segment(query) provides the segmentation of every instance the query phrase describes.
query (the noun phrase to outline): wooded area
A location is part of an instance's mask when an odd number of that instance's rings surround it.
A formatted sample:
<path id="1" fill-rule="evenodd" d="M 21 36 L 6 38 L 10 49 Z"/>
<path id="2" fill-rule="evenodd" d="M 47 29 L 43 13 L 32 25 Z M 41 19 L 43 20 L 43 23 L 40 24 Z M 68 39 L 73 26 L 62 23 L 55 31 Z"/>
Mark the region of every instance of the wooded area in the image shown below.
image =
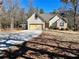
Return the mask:
<path id="1" fill-rule="evenodd" d="M 27 17 L 28 17 L 32 14 L 33 10 L 34 9 L 35 9 L 41 13 L 45 13 L 45 11 L 43 9 L 35 8 L 33 4 L 34 2 L 34 0 L 29 0 L 28 7 L 28 8 L 26 11 L 24 7 L 23 9 L 22 7 L 19 0 L 0 0 L 0 15 L 1 13 L 0 17 L 1 21 L 0 19 L 0 28 L 4 29 L 7 28 L 11 28 L 12 29 L 20 27 L 20 26 L 26 22 Z M 71 22 L 68 22 L 68 26 L 71 28 L 73 28 L 73 30 L 77 30 L 78 23 L 77 22 L 77 18 L 79 15 L 79 8 L 78 4 L 79 6 L 79 1 L 77 0 L 69 0 L 71 1 L 67 0 L 61 0 L 62 4 L 63 2 L 63 8 L 61 5 L 61 8 L 52 12 L 49 12 L 49 14 L 60 14 L 60 15 L 65 17 L 69 19 L 67 20 Z M 26 12 L 27 11 L 29 12 Z"/>
<path id="2" fill-rule="evenodd" d="M 0 12 L 1 14 L 0 19 L 1 17 L 0 24 L 1 24 L 0 28 L 4 29 L 7 28 L 12 28 L 10 29 L 18 28 L 20 24 L 22 24 L 25 19 L 26 13 L 25 13 L 23 8 L 20 7 L 19 0 L 1 0 L 3 1 L 0 0 L 1 1 L 0 4 Z"/>

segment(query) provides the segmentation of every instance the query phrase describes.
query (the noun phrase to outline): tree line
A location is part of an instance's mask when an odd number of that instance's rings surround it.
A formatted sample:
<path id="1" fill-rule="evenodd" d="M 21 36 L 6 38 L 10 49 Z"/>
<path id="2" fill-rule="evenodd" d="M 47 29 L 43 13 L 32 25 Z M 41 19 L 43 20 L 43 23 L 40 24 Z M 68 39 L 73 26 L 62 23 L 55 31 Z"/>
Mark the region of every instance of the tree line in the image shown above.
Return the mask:
<path id="1" fill-rule="evenodd" d="M 66 12 L 66 17 L 67 15 L 70 17 L 74 19 L 70 21 L 73 21 L 73 24 L 72 26 L 74 31 L 76 31 L 78 28 L 77 27 L 78 25 L 77 21 L 78 19 L 77 19 L 77 15 L 79 15 L 79 0 L 61 0 L 61 2 L 63 2 L 65 6 L 65 9 L 71 10 L 70 11 L 68 11 L 68 13 Z M 68 9 L 68 7 L 71 7 Z M 67 14 L 70 13 L 70 15 Z M 67 5 L 68 5 L 68 6 Z M 67 6 L 67 7 L 66 7 Z"/>
<path id="2" fill-rule="evenodd" d="M 0 10 L 0 29 L 3 28 L 3 29 L 8 28 L 15 29 L 13 28 L 18 28 L 20 24 L 21 24 L 27 20 L 24 19 L 28 18 L 25 16 L 28 16 L 28 13 L 27 14 L 24 8 L 22 8 L 22 7 L 19 0 L 1 0 L 3 1 L 2 6 L 2 8 L 0 7 L 2 10 Z M 79 8 L 78 4 L 79 6 L 79 1 L 77 0 L 61 0 L 62 4 L 63 2 L 64 10 L 66 12 L 62 13 L 64 12 L 62 10 L 61 14 L 63 14 L 64 15 L 65 13 L 65 16 L 70 16 L 68 17 L 67 18 L 71 17 L 69 18 L 73 18 L 73 25 L 72 23 L 73 30 L 77 30 L 77 27 L 76 18 L 79 12 Z M 29 6 L 28 6 L 31 10 L 31 12 L 34 6 L 33 5 L 34 0 L 29 0 Z M 60 14 L 60 12 L 57 11 L 59 11 L 61 10 L 56 11 L 55 9 L 55 11 L 50 13 L 51 14 L 55 14 L 59 13 Z M 46 12 L 42 9 L 40 9 L 39 11 L 40 13 L 44 13 Z M 30 12 L 28 10 L 29 14 Z M 1 2 L 0 5 L 1 7 Z M 71 8 L 68 8 L 69 7 Z M 72 21 L 72 20 L 71 19 L 71 21 Z"/>
<path id="3" fill-rule="evenodd" d="M 24 21 L 26 14 L 23 7 L 22 9 L 19 2 L 19 0 L 2 0 L 2 3 L 0 9 L 1 7 L 0 14 L 1 12 L 0 19 L 0 28 L 2 29 L 9 28 L 13 29 L 20 26 L 18 25 L 20 24 Z"/>

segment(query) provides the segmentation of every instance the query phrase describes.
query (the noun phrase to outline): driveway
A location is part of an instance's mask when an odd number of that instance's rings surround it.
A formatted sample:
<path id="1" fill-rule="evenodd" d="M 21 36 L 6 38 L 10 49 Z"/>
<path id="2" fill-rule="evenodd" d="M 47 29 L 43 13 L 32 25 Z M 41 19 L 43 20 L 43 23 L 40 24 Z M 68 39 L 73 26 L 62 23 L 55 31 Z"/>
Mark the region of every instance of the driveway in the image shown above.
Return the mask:
<path id="1" fill-rule="evenodd" d="M 25 41 L 31 40 L 32 38 L 37 37 L 43 32 L 41 31 L 36 31 L 38 30 L 34 31 L 25 30 L 17 33 L 11 33 L 13 32 L 7 33 L 0 33 L 0 50 L 3 50 L 8 48 L 8 46 L 9 48 L 11 44 L 20 44 L 24 42 Z"/>

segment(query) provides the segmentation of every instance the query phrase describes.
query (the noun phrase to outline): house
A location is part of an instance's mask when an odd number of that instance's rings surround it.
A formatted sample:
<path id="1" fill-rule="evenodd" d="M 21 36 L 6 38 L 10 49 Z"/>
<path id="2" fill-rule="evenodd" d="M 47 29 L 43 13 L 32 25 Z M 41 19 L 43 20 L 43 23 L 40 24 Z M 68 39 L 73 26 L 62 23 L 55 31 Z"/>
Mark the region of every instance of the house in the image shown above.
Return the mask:
<path id="1" fill-rule="evenodd" d="M 45 23 L 41 17 L 36 13 L 32 14 L 32 16 L 28 18 L 27 22 L 28 24 L 28 30 L 43 30 L 45 27 Z"/>
<path id="2" fill-rule="evenodd" d="M 68 25 L 67 27 L 68 23 L 67 25 L 67 19 L 62 17 L 58 15 L 54 15 L 56 16 L 52 18 L 51 19 L 49 22 L 49 27 L 55 29 L 53 28 L 57 29 L 55 28 L 60 29 L 67 29 Z"/>
<path id="3" fill-rule="evenodd" d="M 33 13 L 27 20 L 28 26 L 28 30 L 41 30 L 48 29 L 52 28 L 50 29 L 54 28 L 63 29 L 61 28 L 66 29 L 67 27 L 67 21 L 66 23 L 65 19 L 62 19 L 64 18 L 57 16 L 59 15 L 49 14 L 45 14 Z"/>
<path id="4" fill-rule="evenodd" d="M 50 28 L 49 25 L 49 21 L 56 15 L 51 14 L 53 15 L 49 14 L 40 14 L 38 15 L 42 18 L 45 23 L 45 29 L 49 29 Z"/>

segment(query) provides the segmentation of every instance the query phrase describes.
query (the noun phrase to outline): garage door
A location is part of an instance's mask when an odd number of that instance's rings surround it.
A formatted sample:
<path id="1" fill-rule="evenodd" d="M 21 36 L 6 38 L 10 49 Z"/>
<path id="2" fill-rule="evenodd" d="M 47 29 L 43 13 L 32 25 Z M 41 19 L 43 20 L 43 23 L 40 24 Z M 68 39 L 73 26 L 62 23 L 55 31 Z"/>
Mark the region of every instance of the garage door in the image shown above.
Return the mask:
<path id="1" fill-rule="evenodd" d="M 43 25 L 41 24 L 31 24 L 29 27 L 30 30 L 42 30 L 43 29 Z"/>

